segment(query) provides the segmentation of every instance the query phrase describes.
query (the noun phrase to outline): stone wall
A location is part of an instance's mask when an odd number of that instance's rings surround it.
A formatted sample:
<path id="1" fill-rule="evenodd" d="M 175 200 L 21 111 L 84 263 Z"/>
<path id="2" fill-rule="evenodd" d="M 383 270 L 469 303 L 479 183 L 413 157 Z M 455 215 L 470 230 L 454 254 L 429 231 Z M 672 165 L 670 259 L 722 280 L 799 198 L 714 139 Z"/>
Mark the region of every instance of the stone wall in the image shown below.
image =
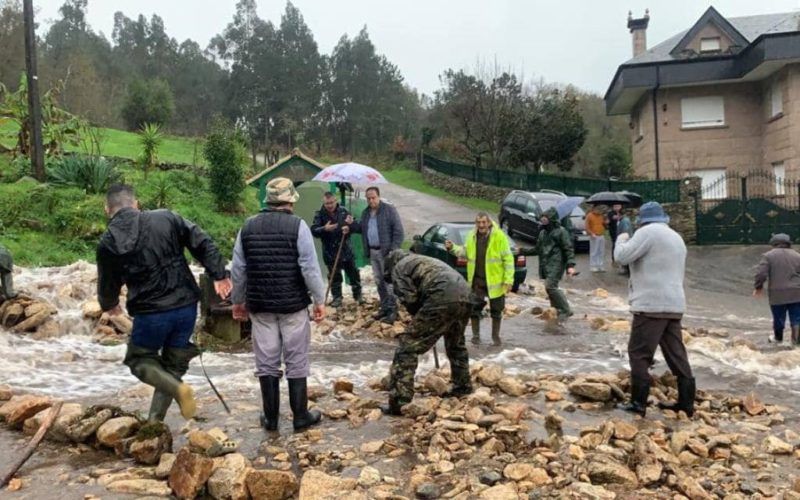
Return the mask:
<path id="1" fill-rule="evenodd" d="M 699 193 L 701 181 L 699 177 L 690 177 L 682 181 L 679 202 L 663 204 L 665 211 L 669 214 L 671 219 L 670 226 L 682 235 L 687 244 L 692 244 L 696 242 L 696 227 L 694 193 Z M 499 205 L 511 189 L 487 185 L 445 175 L 423 166 L 421 170 L 426 182 L 449 193 L 460 196 L 483 199 L 498 203 L 498 214 L 499 212 Z"/>

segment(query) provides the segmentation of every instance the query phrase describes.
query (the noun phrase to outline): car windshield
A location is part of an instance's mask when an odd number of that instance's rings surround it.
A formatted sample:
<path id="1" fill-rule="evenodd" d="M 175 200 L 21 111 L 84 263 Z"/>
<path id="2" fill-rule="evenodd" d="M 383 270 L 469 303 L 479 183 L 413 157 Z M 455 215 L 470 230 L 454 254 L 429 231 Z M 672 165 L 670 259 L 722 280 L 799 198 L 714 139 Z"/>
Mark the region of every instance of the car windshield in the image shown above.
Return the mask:
<path id="1" fill-rule="evenodd" d="M 544 199 L 540 199 L 542 200 L 538 200 L 540 206 L 542 210 L 542 212 L 545 212 L 550 209 L 556 207 L 558 200 Z"/>

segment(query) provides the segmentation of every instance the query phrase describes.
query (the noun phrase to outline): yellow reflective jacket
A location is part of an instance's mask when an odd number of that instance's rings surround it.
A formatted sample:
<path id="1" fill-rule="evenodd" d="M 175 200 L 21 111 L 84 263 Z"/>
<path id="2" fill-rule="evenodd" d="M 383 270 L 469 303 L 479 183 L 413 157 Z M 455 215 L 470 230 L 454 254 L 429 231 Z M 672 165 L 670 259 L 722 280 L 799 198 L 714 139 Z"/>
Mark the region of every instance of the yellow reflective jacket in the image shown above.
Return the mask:
<path id="1" fill-rule="evenodd" d="M 492 228 L 489 235 L 485 259 L 486 267 L 486 278 L 489 298 L 494 299 L 504 295 L 503 284 L 509 287 L 513 286 L 515 269 L 514 264 L 515 259 L 512 254 L 508 238 L 498 225 L 492 221 Z M 475 268 L 477 246 L 476 241 L 476 230 L 472 229 L 467 236 L 465 245 L 453 245 L 451 252 L 458 257 L 467 257 L 467 281 L 472 284 Z"/>

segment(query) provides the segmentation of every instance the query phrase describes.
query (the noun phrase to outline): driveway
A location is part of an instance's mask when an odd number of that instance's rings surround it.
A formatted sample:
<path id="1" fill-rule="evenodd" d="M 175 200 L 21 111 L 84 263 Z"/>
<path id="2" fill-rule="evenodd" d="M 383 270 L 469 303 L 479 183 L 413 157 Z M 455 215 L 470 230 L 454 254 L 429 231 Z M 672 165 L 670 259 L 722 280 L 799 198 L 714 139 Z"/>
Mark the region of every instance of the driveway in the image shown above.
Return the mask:
<path id="1" fill-rule="evenodd" d="M 381 197 L 392 203 L 397 208 L 403 223 L 406 239 L 410 240 L 415 234 L 421 234 L 432 224 L 436 222 L 467 222 L 474 221 L 476 210 L 427 194 L 422 193 L 394 184 L 381 185 Z M 494 219 L 497 214 L 490 214 Z"/>

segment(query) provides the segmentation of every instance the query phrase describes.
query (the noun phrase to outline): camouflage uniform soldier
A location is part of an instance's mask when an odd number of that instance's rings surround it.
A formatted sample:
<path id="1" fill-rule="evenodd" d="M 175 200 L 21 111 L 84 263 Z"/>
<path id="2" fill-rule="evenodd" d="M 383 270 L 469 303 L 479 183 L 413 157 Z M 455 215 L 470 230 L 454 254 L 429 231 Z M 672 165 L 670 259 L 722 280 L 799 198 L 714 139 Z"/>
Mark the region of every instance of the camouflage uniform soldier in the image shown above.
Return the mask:
<path id="1" fill-rule="evenodd" d="M 0 278 L 2 286 L 0 289 L 0 294 L 4 300 L 7 300 L 16 297 L 16 293 L 13 287 L 13 260 L 9 251 L 2 245 L 0 245 Z"/>
<path id="2" fill-rule="evenodd" d="M 394 250 L 386 258 L 385 270 L 387 281 L 391 281 L 395 294 L 413 317 L 411 324 L 399 338 L 400 345 L 396 349 L 390 373 L 389 404 L 381 407 L 385 414 L 400 415 L 402 406 L 411 402 L 414 394 L 414 378 L 419 356 L 433 347 L 440 337 L 444 337 L 446 353 L 451 365 L 452 388 L 446 395 L 455 397 L 472 393 L 472 387 L 470 382 L 468 353 L 465 346 L 464 330 L 469 319 L 471 309 L 469 285 L 457 272 L 443 262 L 426 256 L 410 255 L 402 250 Z"/>

